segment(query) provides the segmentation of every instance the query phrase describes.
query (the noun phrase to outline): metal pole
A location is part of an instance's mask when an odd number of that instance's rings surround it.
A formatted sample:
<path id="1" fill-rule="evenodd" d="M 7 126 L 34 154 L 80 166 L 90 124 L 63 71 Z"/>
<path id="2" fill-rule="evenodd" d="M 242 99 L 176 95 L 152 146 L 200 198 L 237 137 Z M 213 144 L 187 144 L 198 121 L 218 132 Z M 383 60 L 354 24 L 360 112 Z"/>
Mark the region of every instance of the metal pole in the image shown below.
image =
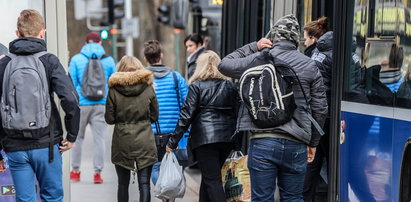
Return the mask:
<path id="1" fill-rule="evenodd" d="M 173 30 L 175 34 L 175 67 L 176 71 L 181 72 L 180 69 L 180 32 L 182 32 L 178 29 L 175 29 Z"/>
<path id="2" fill-rule="evenodd" d="M 110 33 L 112 38 L 111 50 L 111 54 L 115 62 L 117 63 L 118 56 L 117 37 L 117 33 Z M 112 27 L 113 29 L 117 29 L 117 27 L 115 23 Z"/>
<path id="3" fill-rule="evenodd" d="M 133 56 L 134 55 L 133 50 L 133 38 L 130 34 L 130 36 L 126 37 L 126 55 L 131 56 Z M 131 19 L 132 17 L 132 0 L 125 0 L 125 8 L 124 6 L 125 14 L 125 18 L 127 19 Z M 122 29 L 124 29 L 123 27 Z"/>

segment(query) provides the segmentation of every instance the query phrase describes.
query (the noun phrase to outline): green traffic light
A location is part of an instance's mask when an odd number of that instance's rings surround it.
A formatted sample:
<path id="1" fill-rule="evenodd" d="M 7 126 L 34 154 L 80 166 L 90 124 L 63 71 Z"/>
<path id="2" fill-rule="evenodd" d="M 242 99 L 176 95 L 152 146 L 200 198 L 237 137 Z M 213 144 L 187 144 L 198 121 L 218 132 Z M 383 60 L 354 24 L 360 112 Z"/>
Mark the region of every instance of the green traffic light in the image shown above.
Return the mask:
<path id="1" fill-rule="evenodd" d="M 101 30 L 100 35 L 100 36 L 103 40 L 108 39 L 109 35 L 109 34 L 108 30 Z"/>

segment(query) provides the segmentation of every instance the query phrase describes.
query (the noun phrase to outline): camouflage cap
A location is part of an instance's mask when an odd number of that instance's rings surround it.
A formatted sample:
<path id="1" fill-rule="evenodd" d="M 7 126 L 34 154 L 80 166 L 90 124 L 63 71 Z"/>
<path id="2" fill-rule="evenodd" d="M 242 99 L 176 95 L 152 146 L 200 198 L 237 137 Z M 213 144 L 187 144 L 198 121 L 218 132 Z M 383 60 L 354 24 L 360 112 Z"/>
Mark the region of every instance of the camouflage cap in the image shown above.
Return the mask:
<path id="1" fill-rule="evenodd" d="M 267 34 L 266 37 L 272 41 L 279 40 L 287 40 L 293 42 L 298 48 L 299 41 L 299 37 L 300 29 L 299 24 L 295 16 L 291 14 L 284 16 L 278 20 Z"/>

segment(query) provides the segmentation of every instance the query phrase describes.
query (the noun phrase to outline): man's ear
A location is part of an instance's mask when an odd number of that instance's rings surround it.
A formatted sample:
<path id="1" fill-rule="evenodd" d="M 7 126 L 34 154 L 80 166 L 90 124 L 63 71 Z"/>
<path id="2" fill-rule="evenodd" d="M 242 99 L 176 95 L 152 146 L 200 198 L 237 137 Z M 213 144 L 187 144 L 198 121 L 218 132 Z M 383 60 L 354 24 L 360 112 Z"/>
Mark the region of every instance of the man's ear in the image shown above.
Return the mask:
<path id="1" fill-rule="evenodd" d="M 161 61 L 163 58 L 163 53 L 161 53 L 160 58 Z"/>
<path id="2" fill-rule="evenodd" d="M 19 31 L 17 29 L 16 31 L 16 35 L 18 38 L 22 38 L 22 37 Z"/>
<path id="3" fill-rule="evenodd" d="M 40 38 L 45 39 L 46 31 L 46 29 L 42 29 L 41 33 L 40 31 L 41 35 Z"/>
<path id="4" fill-rule="evenodd" d="M 145 56 L 143 58 L 146 63 L 148 63 L 148 61 Z"/>

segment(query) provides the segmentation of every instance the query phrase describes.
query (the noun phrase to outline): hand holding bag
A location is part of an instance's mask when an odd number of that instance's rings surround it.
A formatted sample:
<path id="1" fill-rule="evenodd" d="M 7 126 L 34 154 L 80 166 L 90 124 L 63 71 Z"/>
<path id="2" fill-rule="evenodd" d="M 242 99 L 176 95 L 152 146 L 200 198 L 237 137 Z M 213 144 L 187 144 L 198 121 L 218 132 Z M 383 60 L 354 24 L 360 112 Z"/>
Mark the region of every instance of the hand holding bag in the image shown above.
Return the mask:
<path id="1" fill-rule="evenodd" d="M 176 198 L 183 198 L 185 191 L 186 184 L 185 183 L 185 178 L 183 173 L 182 166 L 179 165 L 175 155 L 172 153 L 166 153 L 161 162 L 160 168 L 160 172 L 158 180 L 154 188 L 154 195 L 158 198 L 164 200 L 172 200 Z"/>
<path id="2" fill-rule="evenodd" d="M 247 202 L 251 201 L 251 187 L 249 169 L 248 171 L 247 163 L 248 155 L 244 156 L 241 151 L 233 151 L 227 159 L 223 166 L 221 171 L 222 177 L 223 186 L 225 191 L 226 197 L 226 201 L 229 202 L 233 201 L 240 202 Z"/>

